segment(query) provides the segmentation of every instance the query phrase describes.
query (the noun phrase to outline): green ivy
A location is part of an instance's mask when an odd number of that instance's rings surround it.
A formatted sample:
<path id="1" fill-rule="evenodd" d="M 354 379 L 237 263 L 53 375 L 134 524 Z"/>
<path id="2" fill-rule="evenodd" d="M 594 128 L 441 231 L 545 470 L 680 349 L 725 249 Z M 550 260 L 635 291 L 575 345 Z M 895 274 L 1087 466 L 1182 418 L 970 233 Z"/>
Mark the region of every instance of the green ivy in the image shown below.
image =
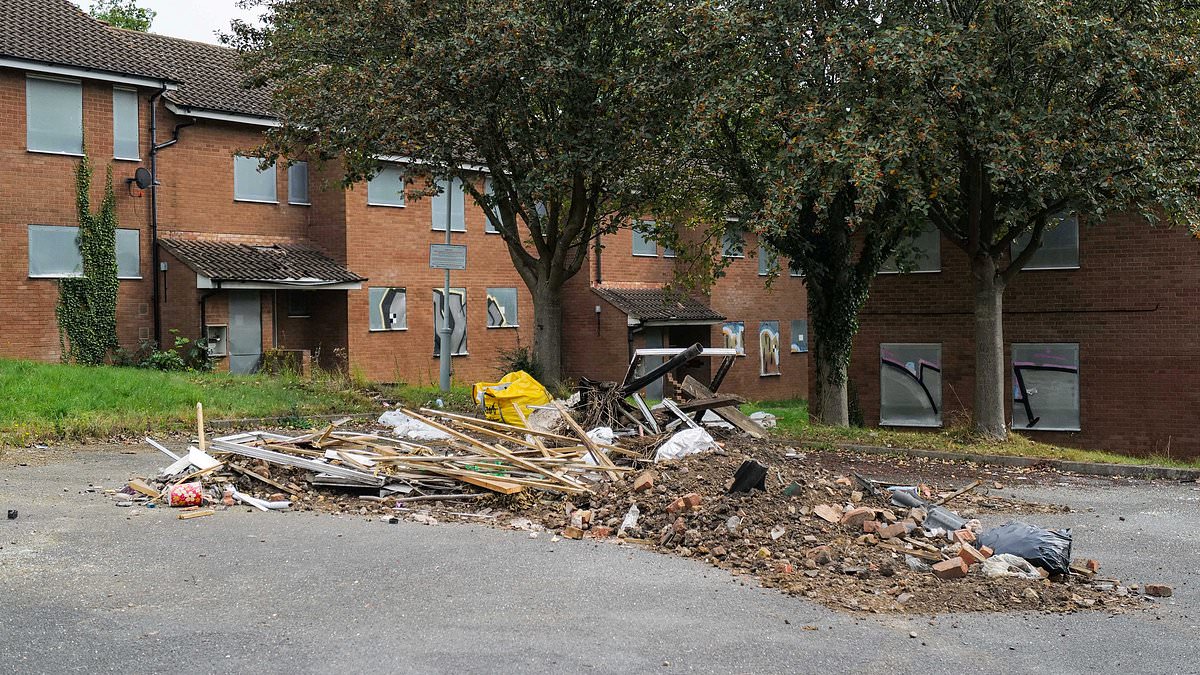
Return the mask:
<path id="1" fill-rule="evenodd" d="M 111 166 L 107 169 L 104 195 L 99 212 L 92 213 L 90 196 L 92 168 L 86 152 L 77 165 L 75 178 L 78 231 L 77 243 L 82 259 L 82 277 L 61 279 L 59 301 L 56 310 L 63 361 L 89 365 L 103 364 L 109 353 L 118 346 L 116 327 L 116 310 L 119 287 L 116 242 L 117 218 Z"/>

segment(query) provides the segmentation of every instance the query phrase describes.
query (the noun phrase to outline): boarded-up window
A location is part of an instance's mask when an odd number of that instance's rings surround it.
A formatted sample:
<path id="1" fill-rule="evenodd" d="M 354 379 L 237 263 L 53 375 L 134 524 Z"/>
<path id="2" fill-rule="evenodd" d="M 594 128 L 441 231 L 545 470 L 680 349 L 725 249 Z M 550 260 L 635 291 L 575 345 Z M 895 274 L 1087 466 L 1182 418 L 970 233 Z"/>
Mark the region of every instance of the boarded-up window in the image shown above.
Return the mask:
<path id="1" fill-rule="evenodd" d="M 940 249 L 941 235 L 939 229 L 929 222 L 919 234 L 901 243 L 894 254 L 883 263 L 880 268 L 880 273 L 917 272 L 935 272 L 940 271 Z"/>
<path id="2" fill-rule="evenodd" d="M 1039 344 L 1012 344 L 1013 380 L 1013 410 L 1012 427 L 1017 430 L 1024 429 L 1050 431 L 1080 431 L 1079 345 L 1075 343 L 1043 343 Z"/>
<path id="3" fill-rule="evenodd" d="M 83 151 L 83 116 L 82 87 L 81 82 L 30 77 L 26 81 L 26 113 L 27 149 L 31 151 L 80 155 Z"/>
<path id="4" fill-rule="evenodd" d="M 260 159 L 254 157 L 234 156 L 234 196 L 235 200 L 273 203 L 277 201 L 276 184 L 276 172 L 274 164 L 264 169 L 259 169 Z"/>
<path id="5" fill-rule="evenodd" d="M 1077 214 L 1064 214 L 1051 221 L 1043 234 L 1041 247 L 1026 263 L 1022 268 L 1023 270 L 1056 269 L 1075 269 L 1079 267 L 1079 226 Z M 1015 239 L 1012 248 L 1011 256 L 1015 257 L 1020 255 L 1030 243 L 1033 233 L 1027 233 Z"/>
<path id="6" fill-rule="evenodd" d="M 28 225 L 28 237 L 29 277 L 58 277 L 82 276 L 82 259 L 77 242 L 78 228 L 71 226 Z M 140 232 L 135 229 L 117 229 L 116 234 L 116 252 L 119 279 L 140 279 Z"/>
<path id="7" fill-rule="evenodd" d="M 434 310 L 434 356 L 440 356 L 442 335 L 441 330 L 445 316 L 450 331 L 449 340 L 451 347 L 451 355 L 467 355 L 467 331 L 466 288 L 451 288 L 448 302 L 445 300 L 443 288 L 435 288 L 433 292 Z"/>
<path id="8" fill-rule="evenodd" d="M 487 326 L 491 328 L 518 327 L 517 298 L 517 288 L 487 288 Z"/>
<path id="9" fill-rule="evenodd" d="M 405 288 L 383 287 L 373 287 L 368 289 L 370 308 L 369 329 L 373 331 L 400 330 L 405 330 L 407 326 L 406 292 Z"/>
<path id="10" fill-rule="evenodd" d="M 942 424 L 941 344 L 918 344 L 886 343 L 880 345 L 880 424 L 893 426 L 936 427 Z"/>
<path id="11" fill-rule="evenodd" d="M 397 166 L 386 166 L 380 172 L 368 181 L 367 198 L 368 205 L 401 207 L 405 206 L 404 183 L 404 175 L 402 169 Z"/>

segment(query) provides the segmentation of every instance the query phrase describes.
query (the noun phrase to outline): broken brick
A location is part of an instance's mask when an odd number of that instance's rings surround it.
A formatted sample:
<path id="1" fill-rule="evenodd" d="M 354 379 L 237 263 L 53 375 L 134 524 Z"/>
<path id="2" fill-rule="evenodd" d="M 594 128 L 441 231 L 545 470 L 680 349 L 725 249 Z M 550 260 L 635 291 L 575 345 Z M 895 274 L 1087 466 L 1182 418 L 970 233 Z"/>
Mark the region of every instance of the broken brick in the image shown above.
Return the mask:
<path id="1" fill-rule="evenodd" d="M 1145 595 L 1155 597 L 1171 597 L 1173 594 L 1173 590 L 1171 586 L 1162 584 L 1146 584 L 1143 588 Z"/>
<path id="2" fill-rule="evenodd" d="M 588 532 L 589 536 L 596 538 L 606 538 L 612 534 L 612 528 L 607 526 L 593 526 Z"/>
<path id="3" fill-rule="evenodd" d="M 881 525 L 879 521 L 871 519 L 863 521 L 862 526 L 862 531 L 865 533 L 870 534 L 878 532 Z"/>
<path id="4" fill-rule="evenodd" d="M 985 546 L 978 549 L 982 555 L 986 558 L 990 558 L 994 553 L 993 548 Z"/>
<path id="5" fill-rule="evenodd" d="M 842 511 L 836 507 L 826 504 L 821 504 L 813 508 L 813 513 L 819 517 L 831 523 L 838 523 L 842 517 Z"/>
<path id="6" fill-rule="evenodd" d="M 983 561 L 987 557 L 969 543 L 962 543 L 960 550 L 959 555 L 969 566 Z"/>
<path id="7" fill-rule="evenodd" d="M 694 510 L 698 509 L 702 501 L 701 495 L 693 492 L 685 495 L 682 497 L 688 509 Z"/>
<path id="8" fill-rule="evenodd" d="M 680 497 L 671 502 L 666 508 L 666 511 L 671 514 L 679 513 L 686 508 L 686 503 L 682 497 Z"/>
<path id="9" fill-rule="evenodd" d="M 794 573 L 794 568 L 792 564 L 788 563 L 782 563 L 776 566 L 776 572 L 782 574 L 789 575 Z"/>
<path id="10" fill-rule="evenodd" d="M 633 485 L 633 492 L 643 492 L 652 488 L 654 484 L 656 476 L 653 471 L 645 471 L 636 478 Z"/>
<path id="11" fill-rule="evenodd" d="M 569 526 L 563 529 L 561 533 L 564 537 L 578 540 L 583 538 L 583 530 L 577 527 Z"/>
<path id="12" fill-rule="evenodd" d="M 868 520 L 873 520 L 875 515 L 873 509 L 866 507 L 859 507 L 845 513 L 840 520 L 840 524 L 852 527 L 860 527 L 862 523 Z"/>
<path id="13" fill-rule="evenodd" d="M 913 530 L 916 526 L 910 522 L 904 521 L 894 523 L 878 529 L 877 534 L 882 538 L 889 539 L 904 536 Z"/>
<path id="14" fill-rule="evenodd" d="M 1100 567 L 1100 563 L 1093 559 L 1088 559 L 1085 563 L 1085 568 L 1089 571 L 1095 573 L 1099 571 Z"/>
<path id="15" fill-rule="evenodd" d="M 940 579 L 946 580 L 962 578 L 967 576 L 969 569 L 967 563 L 960 557 L 955 557 L 950 559 L 934 564 L 932 568 L 934 576 Z"/>
<path id="16" fill-rule="evenodd" d="M 968 529 L 964 529 L 954 531 L 950 537 L 952 541 L 963 543 L 975 542 L 975 535 Z"/>
<path id="17" fill-rule="evenodd" d="M 832 562 L 833 557 L 831 548 L 825 544 L 808 550 L 805 554 L 806 558 L 814 562 L 819 565 L 823 565 Z"/>

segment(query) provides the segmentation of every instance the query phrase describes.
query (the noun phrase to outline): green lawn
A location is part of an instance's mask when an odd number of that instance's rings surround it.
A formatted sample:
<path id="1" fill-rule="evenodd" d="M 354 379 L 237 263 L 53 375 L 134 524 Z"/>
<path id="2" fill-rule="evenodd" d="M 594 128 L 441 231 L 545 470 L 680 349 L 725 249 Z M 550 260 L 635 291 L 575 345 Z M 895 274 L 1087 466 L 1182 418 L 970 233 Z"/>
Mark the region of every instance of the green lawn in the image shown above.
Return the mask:
<path id="1" fill-rule="evenodd" d="M 194 425 L 196 401 L 204 403 L 206 420 L 253 417 L 279 417 L 362 412 L 378 409 L 379 404 L 341 379 L 325 377 L 311 380 L 290 376 L 235 376 L 217 373 L 166 373 L 152 370 L 112 367 L 87 367 L 0 359 L 0 444 L 21 445 L 48 440 L 99 438 L 184 428 Z"/>
<path id="2" fill-rule="evenodd" d="M 747 414 L 760 410 L 777 415 L 776 435 L 796 439 L 799 443 L 811 447 L 833 447 L 848 444 L 944 451 L 964 453 L 1034 457 L 1072 461 L 1125 464 L 1147 464 L 1191 468 L 1200 467 L 1200 459 L 1187 461 L 1165 456 L 1135 457 L 1107 452 L 1066 447 L 1034 441 L 1017 433 L 1010 434 L 1009 440 L 1003 442 L 987 441 L 974 436 L 962 425 L 927 431 L 905 431 L 856 427 L 848 428 L 827 427 L 809 422 L 806 400 L 755 402 L 741 407 Z"/>

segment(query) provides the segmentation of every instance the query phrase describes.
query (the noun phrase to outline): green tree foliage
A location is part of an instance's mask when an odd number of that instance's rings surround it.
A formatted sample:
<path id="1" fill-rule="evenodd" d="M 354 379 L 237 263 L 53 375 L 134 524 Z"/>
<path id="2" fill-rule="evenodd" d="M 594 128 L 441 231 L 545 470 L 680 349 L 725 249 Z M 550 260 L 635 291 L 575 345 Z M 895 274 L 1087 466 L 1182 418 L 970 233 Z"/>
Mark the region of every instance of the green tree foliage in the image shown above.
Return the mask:
<path id="1" fill-rule="evenodd" d="M 348 184 L 377 172 L 379 156 L 398 155 L 413 158 L 434 176 L 461 178 L 507 246 L 512 262 L 533 296 L 535 318 L 534 353 L 549 380 L 561 378 L 562 287 L 583 264 L 590 241 L 635 216 L 650 198 L 639 179 L 656 160 L 658 142 L 680 109 L 670 104 L 679 86 L 673 72 L 663 67 L 664 42 L 656 37 L 660 4 L 655 0 L 467 0 L 434 4 L 423 0 L 261 0 L 266 11 L 264 27 L 236 24 L 231 42 L 245 54 L 246 67 L 258 83 L 270 83 L 283 125 L 272 134 L 264 154 L 341 159 Z M 484 167 L 494 189 L 488 195 L 479 183 L 482 173 L 464 164 Z M 429 192 L 412 176 L 409 190 Z"/>
<path id="2" fill-rule="evenodd" d="M 811 2 L 739 0 L 695 3 L 680 20 L 686 58 L 697 96 L 692 124 L 686 128 L 683 143 L 688 149 L 672 176 L 685 177 L 680 202 L 698 214 L 701 221 L 753 232 L 804 274 L 819 395 L 819 413 L 826 424 L 848 424 L 846 373 L 858 315 L 877 271 L 917 221 L 909 206 L 916 186 L 909 148 L 917 141 L 895 120 L 907 114 L 897 101 L 894 81 L 876 79 L 868 67 L 871 40 L 891 26 L 879 19 L 890 3 L 870 1 Z M 740 216 L 731 226 L 722 215 Z"/>
<path id="3" fill-rule="evenodd" d="M 1170 0 L 1047 2 L 1043 0 L 926 0 L 889 8 L 889 29 L 874 40 L 871 67 L 877 78 L 898 83 L 896 128 L 915 141 L 913 152 L 919 152 L 920 210 L 968 256 L 975 295 L 976 355 L 975 426 L 978 433 L 1005 438 L 1005 360 L 1001 317 L 1003 293 L 1063 212 L 1078 212 L 1081 222 L 1103 228 L 1102 220 L 1115 212 L 1140 212 L 1150 222 L 1184 225 L 1196 231 L 1200 221 L 1196 189 L 1200 173 L 1200 22 L 1194 9 Z M 1033 243 L 1013 258 L 1013 242 L 1028 235 Z"/>
<path id="4" fill-rule="evenodd" d="M 107 171 L 104 195 L 99 212 L 92 213 L 90 196 L 92 168 L 86 153 L 76 166 L 76 199 L 78 226 L 78 246 L 82 259 L 82 276 L 62 279 L 56 314 L 59 327 L 62 360 L 88 365 L 104 364 L 108 354 L 118 346 L 116 327 L 116 310 L 119 287 L 116 251 L 116 231 L 118 223 L 111 165 Z"/>
<path id="5" fill-rule="evenodd" d="M 91 4 L 89 12 L 93 17 L 116 27 L 143 32 L 148 31 L 156 15 L 155 10 L 139 7 L 135 0 L 95 0 Z"/>

